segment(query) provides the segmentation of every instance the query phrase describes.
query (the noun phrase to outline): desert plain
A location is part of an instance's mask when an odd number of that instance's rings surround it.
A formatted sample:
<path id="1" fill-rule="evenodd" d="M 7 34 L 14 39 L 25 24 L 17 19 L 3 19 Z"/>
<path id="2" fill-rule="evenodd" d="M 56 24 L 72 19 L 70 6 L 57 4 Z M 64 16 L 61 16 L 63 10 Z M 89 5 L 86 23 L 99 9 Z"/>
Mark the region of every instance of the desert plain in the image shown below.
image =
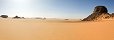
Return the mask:
<path id="1" fill-rule="evenodd" d="M 58 20 L 46 20 L 30 19 L 6 19 L 0 18 L 0 40 L 114 40 L 114 21 L 113 19 L 109 20 L 105 20 L 92 22 L 92 21 L 90 22 L 74 21 Z"/>

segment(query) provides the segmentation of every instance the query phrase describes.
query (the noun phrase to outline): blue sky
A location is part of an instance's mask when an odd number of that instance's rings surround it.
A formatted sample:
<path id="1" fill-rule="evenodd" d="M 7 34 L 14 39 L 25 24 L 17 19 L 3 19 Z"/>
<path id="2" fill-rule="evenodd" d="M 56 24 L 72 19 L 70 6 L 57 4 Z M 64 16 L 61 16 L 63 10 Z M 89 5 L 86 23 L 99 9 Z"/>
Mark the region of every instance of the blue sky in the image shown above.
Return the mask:
<path id="1" fill-rule="evenodd" d="M 102 5 L 107 7 L 109 11 L 109 13 L 113 13 L 114 11 L 114 0 L 0 0 L 0 14 L 2 15 L 3 14 L 8 15 L 12 17 L 16 15 L 20 16 L 29 17 L 41 17 L 56 18 L 82 18 L 86 17 L 91 14 L 95 6 Z"/>

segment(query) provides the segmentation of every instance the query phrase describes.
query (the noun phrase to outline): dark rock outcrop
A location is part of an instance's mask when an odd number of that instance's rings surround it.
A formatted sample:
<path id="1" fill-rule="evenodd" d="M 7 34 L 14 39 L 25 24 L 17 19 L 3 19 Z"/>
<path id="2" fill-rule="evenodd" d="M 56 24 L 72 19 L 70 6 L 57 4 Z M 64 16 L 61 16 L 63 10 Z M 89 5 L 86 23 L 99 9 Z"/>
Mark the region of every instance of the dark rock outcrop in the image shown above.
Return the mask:
<path id="1" fill-rule="evenodd" d="M 111 15 L 109 14 L 107 8 L 104 6 L 96 6 L 92 14 L 88 16 L 88 17 L 83 19 L 82 21 L 92 21 L 99 20 L 106 19 L 110 18 Z"/>
<path id="2" fill-rule="evenodd" d="M 114 16 L 114 13 L 111 14 Z"/>
<path id="3" fill-rule="evenodd" d="M 15 18 L 20 18 L 22 17 L 14 16 L 16 17 L 12 17 Z"/>
<path id="4" fill-rule="evenodd" d="M 8 18 L 8 15 L 1 15 L 0 17 L 4 18 Z"/>

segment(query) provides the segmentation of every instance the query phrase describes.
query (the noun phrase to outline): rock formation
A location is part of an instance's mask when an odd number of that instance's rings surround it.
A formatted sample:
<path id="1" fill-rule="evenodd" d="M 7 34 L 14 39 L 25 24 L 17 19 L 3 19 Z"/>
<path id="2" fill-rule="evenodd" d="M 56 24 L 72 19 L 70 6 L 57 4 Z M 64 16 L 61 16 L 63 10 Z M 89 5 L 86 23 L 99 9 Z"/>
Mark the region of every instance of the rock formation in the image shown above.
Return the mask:
<path id="1" fill-rule="evenodd" d="M 15 18 L 20 18 L 22 17 L 14 16 L 16 17 L 12 17 Z"/>
<path id="2" fill-rule="evenodd" d="M 111 17 L 111 14 L 109 14 L 107 8 L 104 6 L 96 6 L 92 14 L 88 16 L 88 17 L 83 19 L 82 21 L 94 21 L 98 20 L 107 19 Z"/>
<path id="3" fill-rule="evenodd" d="M 112 16 L 114 16 L 114 13 L 112 13 Z"/>
<path id="4" fill-rule="evenodd" d="M 0 17 L 4 18 L 8 18 L 8 16 L 6 15 L 1 15 Z"/>

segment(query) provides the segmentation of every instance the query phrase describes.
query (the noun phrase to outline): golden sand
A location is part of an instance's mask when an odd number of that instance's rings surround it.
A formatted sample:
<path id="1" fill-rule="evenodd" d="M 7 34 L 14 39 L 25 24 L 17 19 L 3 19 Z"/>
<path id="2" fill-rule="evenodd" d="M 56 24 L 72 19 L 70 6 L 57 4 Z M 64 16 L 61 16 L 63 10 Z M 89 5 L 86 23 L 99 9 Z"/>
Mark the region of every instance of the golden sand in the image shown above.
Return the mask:
<path id="1" fill-rule="evenodd" d="M 105 21 L 97 22 L 69 22 L 55 21 L 56 22 L 52 21 L 54 22 L 43 20 L 27 19 L 0 19 L 0 40 L 114 40 L 114 20 Z"/>

